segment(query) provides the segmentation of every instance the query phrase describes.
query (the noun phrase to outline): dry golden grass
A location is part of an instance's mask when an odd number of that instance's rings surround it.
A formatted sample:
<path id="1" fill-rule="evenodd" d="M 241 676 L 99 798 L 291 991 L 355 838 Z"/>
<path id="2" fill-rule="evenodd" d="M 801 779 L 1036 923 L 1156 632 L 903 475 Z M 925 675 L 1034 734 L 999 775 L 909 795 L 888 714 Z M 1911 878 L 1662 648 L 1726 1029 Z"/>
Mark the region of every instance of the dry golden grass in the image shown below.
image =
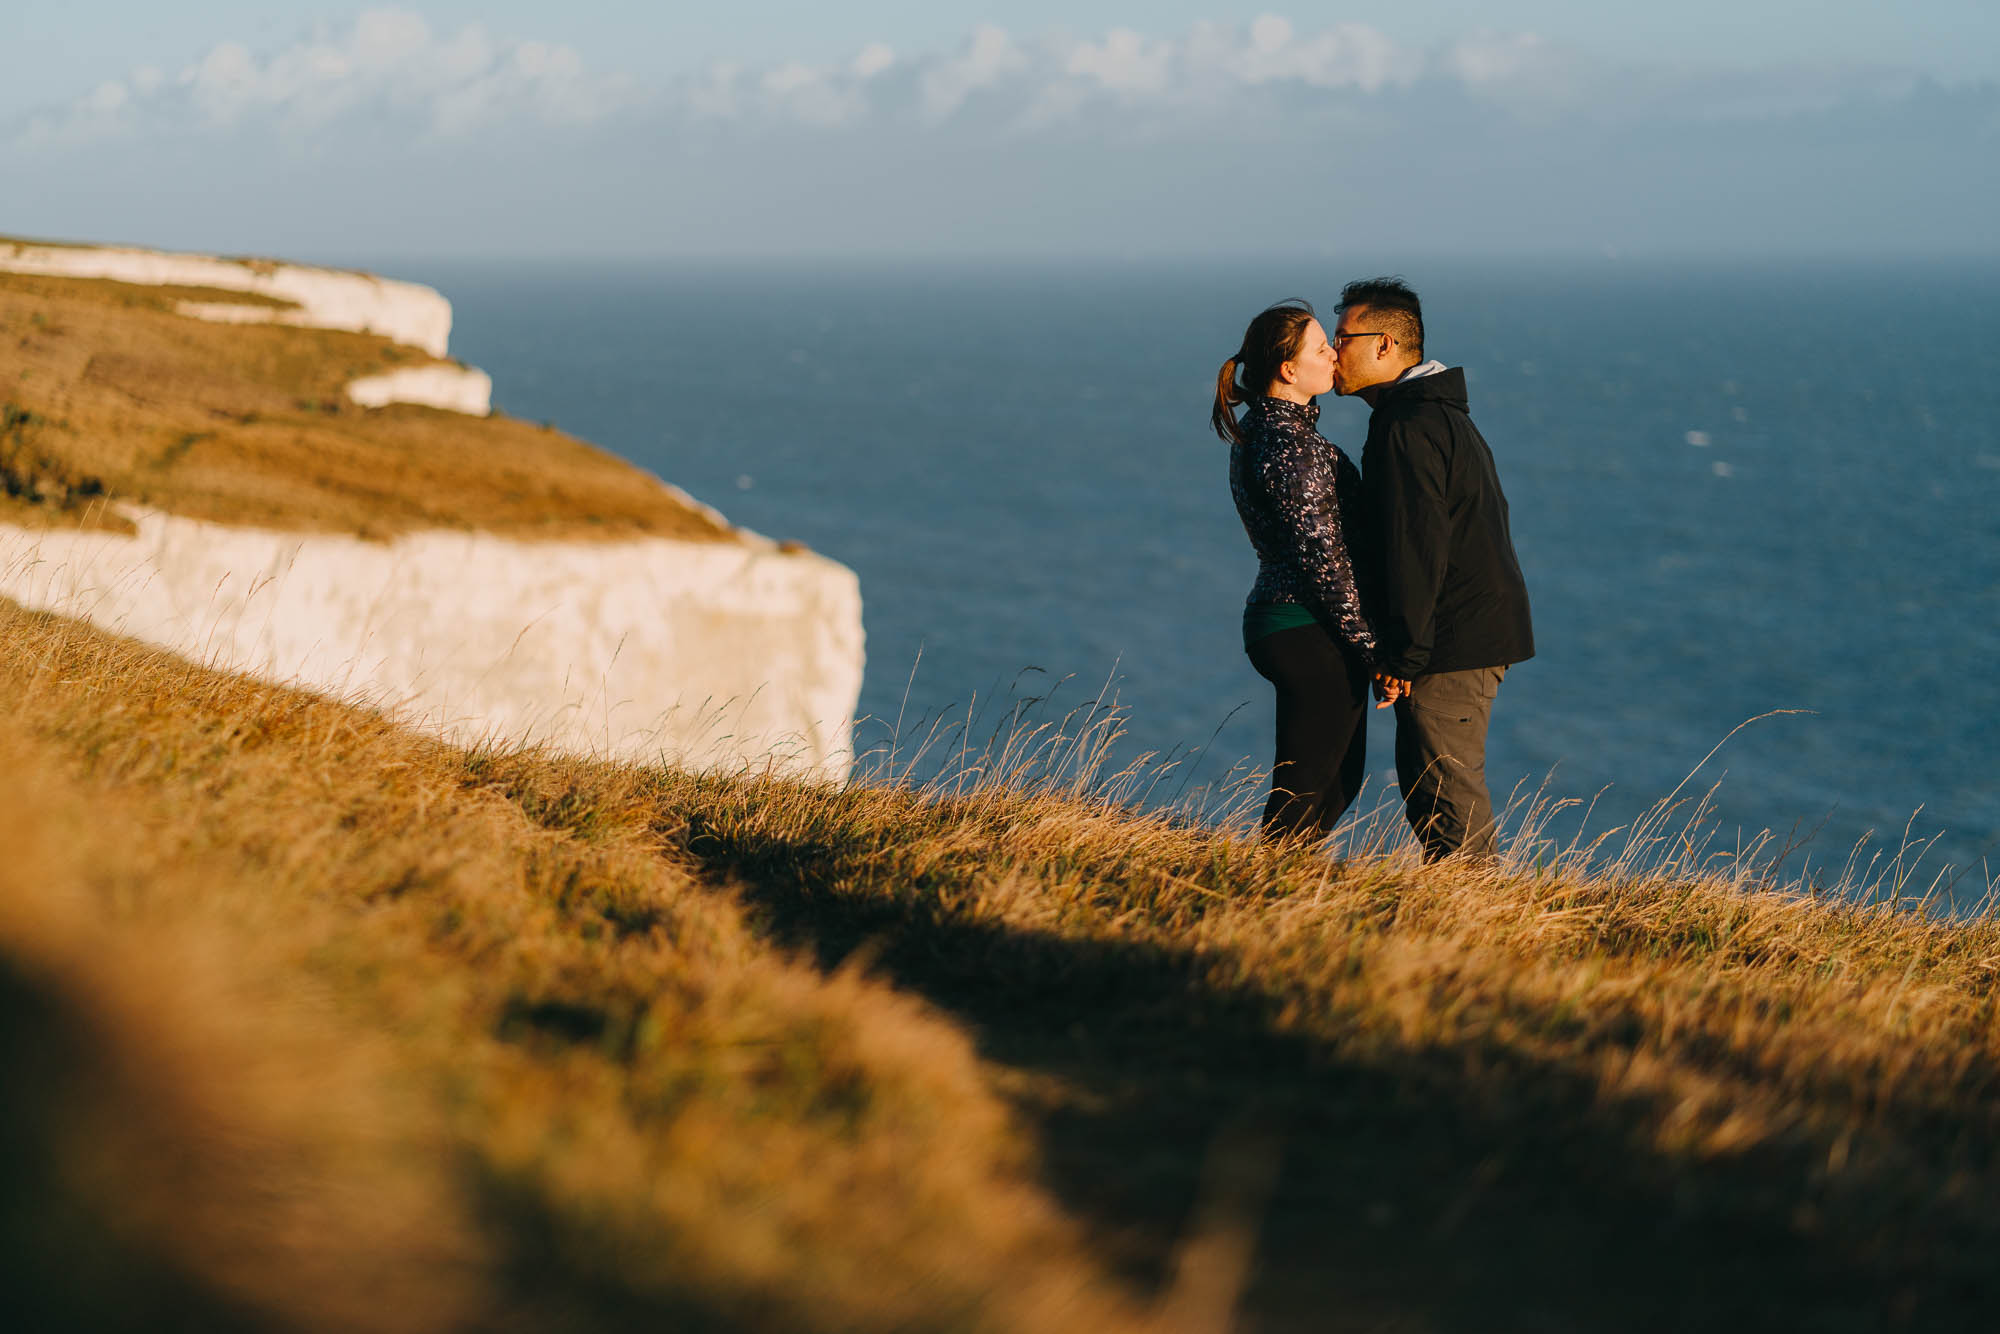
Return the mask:
<path id="1" fill-rule="evenodd" d="M 1045 1124 L 1057 1181 L 1143 1278 L 1162 1274 L 1217 1129 L 1247 1118 L 1285 1157 L 1247 1307 L 1251 1328 L 1315 1328 L 1306 1312 L 1341 1309 L 1348 1328 L 1991 1328 L 2000 1179 L 2000 1034 L 1994 1008 L 2000 926 L 1934 920 L 1908 905 L 1817 901 L 1678 865 L 1650 875 L 1420 866 L 1408 851 L 1335 860 L 1082 803 L 1059 791 L 1023 792 L 1019 778 L 944 801 L 891 792 L 790 793 L 663 776 L 664 824 L 707 868 L 747 884 L 778 938 L 816 949 L 829 963 L 862 946 L 876 969 L 979 1024 L 1011 1067 L 1034 1073 L 1023 1094 Z"/>
<path id="2" fill-rule="evenodd" d="M 345 386 L 356 377 L 433 363 L 429 355 L 376 336 L 282 326 L 213 324 L 172 313 L 177 300 L 283 304 L 242 293 L 0 273 L 0 488 L 10 502 L 3 517 L 15 523 L 37 512 L 121 524 L 106 502 L 124 500 L 219 523 L 350 533 L 378 539 L 422 528 L 480 529 L 523 538 L 613 539 L 652 535 L 725 541 L 730 531 L 638 469 L 560 432 L 503 417 L 481 419 L 410 405 L 364 410 L 345 398 Z"/>
<path id="3" fill-rule="evenodd" d="M 2000 926 L 1800 897 L 1684 868 L 1591 878 L 1576 869 L 1421 867 L 1403 850 L 1335 857 L 1129 812 L 1016 771 L 922 792 L 867 782 L 842 789 L 439 746 L 349 708 L 197 668 L 62 619 L 0 610 L 0 684 L 14 703 L 0 739 L 16 787 L 0 934 L 13 1184 L 4 1216 L 35 1298 L 79 1327 L 142 1327 L 162 1309 L 207 1323 L 322 1328 L 1188 1329 L 1311 1330 L 1990 1329 L 1996 1290 Z M 356 1303 L 347 1273 L 395 1299 Z"/>
<path id="4" fill-rule="evenodd" d="M 155 1328 L 174 1320 L 312 1328 L 1114 1329 L 1128 1325 L 1122 1302 L 1082 1256 L 1074 1231 L 1026 1177 L 1027 1145 L 982 1079 L 967 1039 L 920 1004 L 854 972 L 826 976 L 755 936 L 726 885 L 695 881 L 633 805 L 583 809 L 566 765 L 534 763 L 535 791 L 497 776 L 512 761 L 445 748 L 338 705 L 199 668 L 64 620 L 2 607 L 0 678 L 14 707 L 0 732 L 17 792 L 0 930 L 13 1155 L 46 1166 L 35 1180 L 8 1179 L 7 1232 L 33 1238 L 54 1210 L 90 1245 L 44 1241 L 10 1280 L 71 1328 Z"/>

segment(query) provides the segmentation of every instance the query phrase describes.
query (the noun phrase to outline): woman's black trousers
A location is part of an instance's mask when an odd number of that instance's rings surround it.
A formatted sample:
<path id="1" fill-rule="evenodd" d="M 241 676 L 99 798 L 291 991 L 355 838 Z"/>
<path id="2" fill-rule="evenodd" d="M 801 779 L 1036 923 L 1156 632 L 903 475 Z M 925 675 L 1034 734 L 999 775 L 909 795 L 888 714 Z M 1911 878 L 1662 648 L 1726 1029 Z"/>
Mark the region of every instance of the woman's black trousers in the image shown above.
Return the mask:
<path id="1" fill-rule="evenodd" d="M 1276 688 L 1276 754 L 1272 774 L 1273 787 L 1261 822 L 1267 835 L 1327 834 L 1358 795 L 1366 772 L 1367 677 L 1321 626 L 1311 624 L 1263 636 L 1247 646 L 1251 664 Z"/>

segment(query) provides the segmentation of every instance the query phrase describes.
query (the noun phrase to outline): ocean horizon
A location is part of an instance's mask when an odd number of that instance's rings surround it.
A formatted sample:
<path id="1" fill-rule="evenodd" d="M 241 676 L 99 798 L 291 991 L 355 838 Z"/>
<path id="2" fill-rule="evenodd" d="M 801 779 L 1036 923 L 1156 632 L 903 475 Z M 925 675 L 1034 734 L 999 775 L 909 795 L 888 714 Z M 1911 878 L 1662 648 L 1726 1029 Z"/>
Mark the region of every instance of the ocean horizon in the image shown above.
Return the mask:
<path id="1" fill-rule="evenodd" d="M 1493 720 L 1488 773 L 1498 801 L 1516 789 L 1568 803 L 1549 835 L 1584 840 L 1630 822 L 1670 793 L 1707 795 L 1710 849 L 1727 856 L 1769 829 L 1780 846 L 1804 840 L 1781 869 L 1830 880 L 1847 861 L 1920 850 L 1907 892 L 1933 888 L 1962 907 L 1983 895 L 2000 833 L 2000 786 L 1989 759 L 2000 702 L 2000 431 L 2000 264 L 1917 261 L 1754 263 L 1599 258 L 1340 265 L 1031 262 L 701 266 L 374 260 L 375 271 L 436 285 L 455 305 L 454 354 L 494 375 L 496 409 L 558 426 L 656 473 L 754 531 L 805 542 L 860 574 L 869 647 L 858 746 L 972 715 L 974 740 L 1032 699 L 1039 719 L 1115 694 L 1124 733 L 1106 759 L 1113 770 L 1151 752 L 1176 763 L 1155 798 L 1216 786 L 1270 760 L 1271 694 L 1240 651 L 1239 611 L 1256 566 L 1227 494 L 1225 448 L 1206 427 L 1216 367 L 1263 304 L 1300 295 L 1329 312 L 1345 279 L 1400 271 L 1425 297 L 1430 354 L 1466 369 L 1474 419 L 1495 448 L 1534 609 L 1539 656 L 1510 672 Z M 1366 407 L 1328 399 L 1321 431 L 1359 459 Z M 1371 716 L 1371 790 L 1393 789 L 1390 715 Z"/>

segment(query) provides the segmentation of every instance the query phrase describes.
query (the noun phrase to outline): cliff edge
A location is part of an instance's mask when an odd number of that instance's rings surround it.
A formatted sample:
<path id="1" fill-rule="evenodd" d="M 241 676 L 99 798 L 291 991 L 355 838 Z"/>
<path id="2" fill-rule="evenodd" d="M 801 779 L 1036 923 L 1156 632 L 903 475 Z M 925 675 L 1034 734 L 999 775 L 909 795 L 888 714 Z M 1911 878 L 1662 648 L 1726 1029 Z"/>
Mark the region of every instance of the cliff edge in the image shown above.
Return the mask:
<path id="1" fill-rule="evenodd" d="M 762 766 L 839 781 L 846 774 L 863 654 L 858 580 L 833 560 L 744 531 L 661 480 L 556 430 L 489 414 L 487 376 L 445 358 L 451 306 L 429 287 L 276 262 L 0 240 L 0 344 L 11 352 L 0 404 L 0 594 L 34 608 L 70 614 L 214 665 L 369 703 L 460 742 L 485 739 L 700 768 Z"/>

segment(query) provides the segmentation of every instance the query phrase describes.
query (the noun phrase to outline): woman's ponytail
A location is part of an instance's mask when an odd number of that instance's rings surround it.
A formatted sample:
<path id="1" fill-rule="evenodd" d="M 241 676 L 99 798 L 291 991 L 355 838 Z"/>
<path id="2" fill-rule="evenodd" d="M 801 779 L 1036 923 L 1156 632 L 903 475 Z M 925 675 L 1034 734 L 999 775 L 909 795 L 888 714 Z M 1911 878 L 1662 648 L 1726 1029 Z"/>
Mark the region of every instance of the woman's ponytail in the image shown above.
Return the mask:
<path id="1" fill-rule="evenodd" d="M 1233 444 L 1242 442 L 1242 435 L 1233 409 L 1245 401 L 1247 395 L 1237 381 L 1237 370 L 1243 356 L 1240 352 L 1223 363 L 1218 373 L 1215 400 L 1211 417 L 1211 425 L 1220 437 Z"/>
<path id="2" fill-rule="evenodd" d="M 1222 364 L 1218 373 L 1211 425 L 1220 437 L 1234 445 L 1244 442 L 1234 408 L 1267 391 L 1282 365 L 1300 355 L 1306 330 L 1314 318 L 1313 308 L 1306 301 L 1295 299 L 1275 304 L 1259 314 L 1251 323 L 1235 356 Z"/>

